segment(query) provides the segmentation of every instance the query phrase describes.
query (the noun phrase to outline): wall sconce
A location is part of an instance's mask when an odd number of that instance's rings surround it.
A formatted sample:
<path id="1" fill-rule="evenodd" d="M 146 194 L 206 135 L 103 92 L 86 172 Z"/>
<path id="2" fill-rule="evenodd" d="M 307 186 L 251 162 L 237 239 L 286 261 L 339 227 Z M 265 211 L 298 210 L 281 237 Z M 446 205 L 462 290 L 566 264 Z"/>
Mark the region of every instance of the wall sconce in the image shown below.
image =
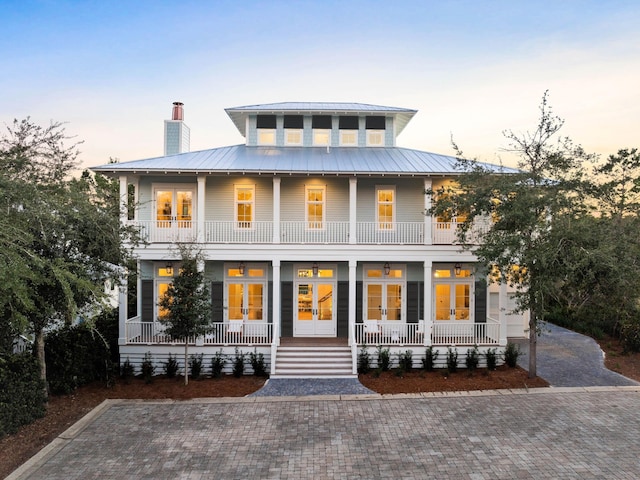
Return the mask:
<path id="1" fill-rule="evenodd" d="M 384 275 L 387 276 L 389 275 L 390 271 L 390 265 L 387 261 L 384 265 L 383 270 L 384 268 Z"/>
<path id="2" fill-rule="evenodd" d="M 171 261 L 168 261 L 166 264 L 165 268 L 167 275 L 173 275 L 173 265 Z"/>
<path id="3" fill-rule="evenodd" d="M 458 276 L 461 274 L 461 268 L 462 268 L 460 263 L 456 263 L 454 266 L 455 275 Z"/>
<path id="4" fill-rule="evenodd" d="M 245 272 L 245 265 L 243 261 L 241 261 L 238 266 L 239 273 L 243 276 Z"/>
<path id="5" fill-rule="evenodd" d="M 319 267 L 317 262 L 314 262 L 312 266 L 312 268 L 313 276 L 317 276 L 318 274 Z"/>

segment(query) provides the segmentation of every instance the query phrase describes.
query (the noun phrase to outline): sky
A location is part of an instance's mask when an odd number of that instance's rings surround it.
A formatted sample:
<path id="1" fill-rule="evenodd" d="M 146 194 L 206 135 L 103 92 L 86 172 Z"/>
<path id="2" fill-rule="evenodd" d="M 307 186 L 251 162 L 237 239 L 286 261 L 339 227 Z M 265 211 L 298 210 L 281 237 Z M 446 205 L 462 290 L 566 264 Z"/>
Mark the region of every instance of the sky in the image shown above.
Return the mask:
<path id="1" fill-rule="evenodd" d="M 274 1 L 136 0 L 124 1 L 0 0 L 0 62 L 0 126 L 28 117 L 35 123 L 63 122 L 67 133 L 80 142 L 82 168 L 105 164 L 112 158 L 124 161 L 162 156 L 164 119 L 170 119 L 173 101 L 185 103 L 185 122 L 191 129 L 191 151 L 244 143 L 223 108 L 284 101 L 355 102 L 415 109 L 419 111 L 397 139 L 397 146 L 453 155 L 452 137 L 466 156 L 514 165 L 514 160 L 500 149 L 506 147 L 505 129 L 520 133 L 534 130 L 545 90 L 554 113 L 566 121 L 561 133 L 602 158 L 622 148 L 640 147 L 640 2 L 636 0 L 481 0 L 364 0 Z"/>

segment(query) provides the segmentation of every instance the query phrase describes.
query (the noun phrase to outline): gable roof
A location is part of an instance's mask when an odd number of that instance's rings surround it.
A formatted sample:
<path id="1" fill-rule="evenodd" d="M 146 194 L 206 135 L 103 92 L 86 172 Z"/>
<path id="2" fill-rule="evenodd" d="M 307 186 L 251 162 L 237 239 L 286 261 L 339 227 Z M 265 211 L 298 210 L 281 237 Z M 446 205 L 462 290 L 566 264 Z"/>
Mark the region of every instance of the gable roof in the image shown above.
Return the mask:
<path id="1" fill-rule="evenodd" d="M 111 163 L 90 169 L 104 174 L 131 173 L 193 173 L 226 174 L 272 174 L 305 175 L 311 174 L 338 175 L 388 175 L 407 176 L 444 174 L 453 175 L 460 173 L 456 168 L 456 157 L 397 147 L 367 147 L 363 148 L 345 147 L 291 147 L 249 147 L 242 144 L 199 151 L 120 163 Z M 493 171 L 514 174 L 515 170 L 487 164 Z"/>
<path id="2" fill-rule="evenodd" d="M 250 114 L 332 114 L 336 115 L 343 114 L 352 114 L 359 113 L 369 115 L 387 115 L 395 117 L 395 135 L 400 134 L 412 117 L 416 114 L 417 110 L 396 107 L 392 107 L 358 103 L 330 102 L 281 102 L 277 103 L 263 104 L 226 108 L 225 110 L 243 136 L 246 136 L 246 117 Z"/>

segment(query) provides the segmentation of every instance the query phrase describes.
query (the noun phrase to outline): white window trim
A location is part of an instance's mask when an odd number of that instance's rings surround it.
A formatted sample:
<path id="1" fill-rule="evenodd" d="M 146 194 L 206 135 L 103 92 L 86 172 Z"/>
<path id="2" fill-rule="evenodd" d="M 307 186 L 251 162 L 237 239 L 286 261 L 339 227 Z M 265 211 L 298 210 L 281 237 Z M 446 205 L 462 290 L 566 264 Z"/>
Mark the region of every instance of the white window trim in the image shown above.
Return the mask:
<path id="1" fill-rule="evenodd" d="M 257 129 L 257 145 L 262 146 L 269 146 L 276 145 L 276 129 Z M 261 138 L 261 134 L 268 134 L 272 135 L 273 140 L 271 141 L 262 141 Z"/>
<path id="2" fill-rule="evenodd" d="M 330 145 L 331 141 L 331 129 L 313 129 L 312 132 L 313 142 L 313 146 L 325 146 Z M 316 142 L 316 134 L 326 134 L 327 136 L 327 141 L 322 143 Z"/>
<path id="3" fill-rule="evenodd" d="M 366 130 L 367 134 L 366 135 L 366 145 L 372 147 L 384 147 L 385 145 L 385 130 Z M 381 136 L 381 142 L 379 143 L 372 143 L 371 137 L 378 134 L 382 135 Z"/>
<path id="4" fill-rule="evenodd" d="M 382 232 L 392 232 L 396 230 L 396 204 L 397 200 L 396 189 L 394 185 L 376 185 L 375 194 L 376 227 L 376 230 Z M 380 203 L 378 199 L 378 192 L 382 190 L 392 190 L 393 194 L 392 209 L 392 218 L 391 222 L 381 221 L 379 217 L 379 209 Z M 392 228 L 384 229 L 380 228 L 380 223 L 391 223 Z"/>
<path id="5" fill-rule="evenodd" d="M 322 185 L 305 185 L 305 230 L 310 231 L 324 231 L 326 228 L 326 186 Z M 310 228 L 309 225 L 310 221 L 308 217 L 310 203 L 322 205 L 322 213 L 321 228 Z M 308 198 L 309 190 L 322 190 L 322 202 L 310 202 Z"/>
<path id="6" fill-rule="evenodd" d="M 235 184 L 234 187 L 234 230 L 239 231 L 250 231 L 255 230 L 255 207 L 256 203 L 255 198 L 255 185 L 245 184 Z M 251 204 L 251 218 L 249 221 L 251 227 L 240 227 L 239 224 L 242 223 L 238 218 L 238 206 L 241 204 Z M 252 192 L 252 201 L 238 201 L 238 193 L 240 189 L 250 189 Z"/>
<path id="7" fill-rule="evenodd" d="M 359 131 L 354 129 L 344 129 L 339 131 L 340 135 L 339 136 L 339 145 L 342 146 L 356 146 L 358 145 L 358 141 Z M 352 142 L 346 142 L 344 139 L 344 134 L 347 134 L 346 133 L 355 135 L 355 140 Z"/>
<path id="8" fill-rule="evenodd" d="M 290 146 L 302 146 L 303 144 L 303 129 L 284 129 L 285 143 L 285 145 Z M 299 142 L 293 142 L 289 140 L 289 133 L 296 133 L 298 134 L 300 138 Z"/>

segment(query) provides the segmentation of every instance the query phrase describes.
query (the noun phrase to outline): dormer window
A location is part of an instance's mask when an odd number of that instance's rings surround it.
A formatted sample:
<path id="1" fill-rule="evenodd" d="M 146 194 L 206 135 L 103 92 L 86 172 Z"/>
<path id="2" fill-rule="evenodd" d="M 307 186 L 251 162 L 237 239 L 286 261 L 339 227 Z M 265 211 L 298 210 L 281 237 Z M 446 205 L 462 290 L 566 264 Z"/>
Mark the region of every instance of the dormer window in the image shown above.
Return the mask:
<path id="1" fill-rule="evenodd" d="M 340 133 L 339 141 L 340 146 L 358 146 L 358 140 L 359 118 L 356 116 L 339 116 L 339 135 Z"/>
<path id="2" fill-rule="evenodd" d="M 368 116 L 365 123 L 366 129 L 366 142 L 367 146 L 384 146 L 386 122 L 385 116 Z"/>
<path id="3" fill-rule="evenodd" d="M 258 145 L 276 145 L 276 115 L 258 115 L 256 127 L 257 127 Z"/>
<path id="4" fill-rule="evenodd" d="M 290 146 L 302 146 L 303 140 L 303 115 L 284 115 L 284 123 L 285 145 Z"/>
<path id="5" fill-rule="evenodd" d="M 331 116 L 327 115 L 314 115 L 312 118 L 313 140 L 313 146 L 326 146 L 330 144 L 332 121 Z"/>

